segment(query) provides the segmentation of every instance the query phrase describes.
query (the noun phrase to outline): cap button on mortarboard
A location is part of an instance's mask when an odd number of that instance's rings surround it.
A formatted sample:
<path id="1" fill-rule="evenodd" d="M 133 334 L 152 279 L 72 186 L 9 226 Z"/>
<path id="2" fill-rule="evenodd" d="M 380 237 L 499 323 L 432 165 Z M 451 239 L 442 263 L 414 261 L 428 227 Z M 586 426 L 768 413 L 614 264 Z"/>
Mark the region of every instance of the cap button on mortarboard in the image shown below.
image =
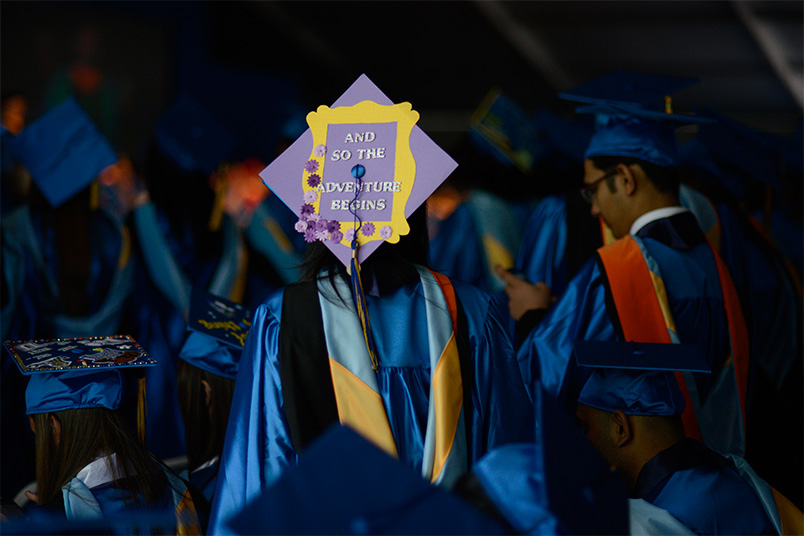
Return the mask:
<path id="1" fill-rule="evenodd" d="M 358 179 L 362 178 L 365 174 L 365 167 L 359 164 L 357 164 L 351 168 L 351 173 L 354 178 Z"/>

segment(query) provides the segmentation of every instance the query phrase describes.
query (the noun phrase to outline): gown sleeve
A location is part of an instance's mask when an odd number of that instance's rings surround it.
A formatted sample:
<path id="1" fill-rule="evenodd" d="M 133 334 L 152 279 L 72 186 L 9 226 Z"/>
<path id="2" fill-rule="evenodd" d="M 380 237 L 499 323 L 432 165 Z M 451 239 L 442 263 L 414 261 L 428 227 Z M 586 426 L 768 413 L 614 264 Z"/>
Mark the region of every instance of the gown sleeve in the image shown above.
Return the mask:
<path id="1" fill-rule="evenodd" d="M 293 448 L 283 407 L 278 357 L 278 341 L 280 325 L 282 294 L 281 289 L 257 309 L 243 350 L 236 382 L 212 510 L 209 527 L 209 534 L 225 534 L 230 532 L 226 526 L 227 519 L 253 500 L 278 477 L 284 467 L 296 462 L 296 454 Z"/>
<path id="2" fill-rule="evenodd" d="M 606 309 L 604 283 L 595 259 L 590 259 L 569 283 L 565 291 L 540 322 L 522 342 L 517 355 L 522 376 L 531 398 L 535 380 L 539 379 L 546 391 L 568 408 L 573 406 L 588 374 L 575 365 L 572 348 L 574 340 L 616 340 L 617 336 Z"/>

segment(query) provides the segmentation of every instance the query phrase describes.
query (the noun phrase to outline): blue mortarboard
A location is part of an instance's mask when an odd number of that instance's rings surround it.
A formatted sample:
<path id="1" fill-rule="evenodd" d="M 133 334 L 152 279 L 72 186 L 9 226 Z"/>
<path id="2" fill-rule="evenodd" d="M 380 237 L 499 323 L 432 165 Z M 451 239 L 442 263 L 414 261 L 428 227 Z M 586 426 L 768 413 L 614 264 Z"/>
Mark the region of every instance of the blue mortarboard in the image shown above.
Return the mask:
<path id="1" fill-rule="evenodd" d="M 592 125 L 583 121 L 571 122 L 560 115 L 548 109 L 541 109 L 536 112 L 535 120 L 541 137 L 545 138 L 549 145 L 574 162 L 583 162 L 585 151 L 592 133 Z"/>
<path id="2" fill-rule="evenodd" d="M 536 162 L 546 157 L 549 153 L 549 148 L 540 141 L 537 125 L 517 103 L 499 89 L 491 89 L 472 116 L 470 138 L 477 148 L 493 155 L 504 165 L 514 165 L 521 170 L 526 172 L 530 170 Z"/>
<path id="3" fill-rule="evenodd" d="M 336 424 L 327 430 L 301 453 L 297 465 L 289 467 L 263 494 L 228 521 L 228 529 L 234 534 L 504 534 L 506 529 L 446 490 L 428 483 L 418 473 L 380 450 L 349 428 Z"/>
<path id="4" fill-rule="evenodd" d="M 534 390 L 537 425 L 536 442 L 532 444 L 509 444 L 495 449 L 482 458 L 472 469 L 495 506 L 520 534 L 628 534 L 627 488 L 619 477 L 610 471 L 601 457 L 579 432 L 571 416 L 537 382 Z"/>
<path id="5" fill-rule="evenodd" d="M 617 70 L 585 83 L 565 92 L 561 92 L 557 95 L 563 99 L 590 104 L 618 104 L 635 105 L 648 108 L 664 107 L 666 97 L 697 83 L 699 79 L 691 77 L 682 77 L 658 75 Z"/>
<path id="6" fill-rule="evenodd" d="M 196 100 L 188 96 L 181 96 L 175 100 L 156 125 L 155 130 L 155 138 L 160 150 L 181 168 L 188 172 L 199 171 L 207 174 L 217 171 L 219 164 L 229 158 L 237 142 L 235 135 L 198 104 Z"/>
<path id="7" fill-rule="evenodd" d="M 152 366 L 156 363 L 130 336 L 116 335 L 105 337 L 93 337 L 8 341 L 4 344 L 23 374 L 31 376 L 26 391 L 27 414 L 33 414 L 81 408 L 100 407 L 116 409 L 122 400 L 124 386 L 122 370 L 134 367 Z"/>
<path id="8" fill-rule="evenodd" d="M 720 163 L 725 163 L 743 172 L 751 182 L 758 181 L 779 190 L 780 188 L 779 178 L 780 156 L 778 147 L 779 143 L 768 134 L 759 132 L 737 122 L 711 108 L 706 108 L 702 115 L 711 118 L 715 121 L 701 126 L 695 139 L 706 147 Z M 729 180 L 728 176 L 720 176 L 719 180 Z"/>
<path id="9" fill-rule="evenodd" d="M 91 183 L 103 169 L 117 161 L 119 157 L 96 126 L 74 98 L 68 98 L 25 128 L 10 142 L 12 152 L 29 171 L 34 182 L 51 206 L 57 207 L 72 197 Z"/>
<path id="10" fill-rule="evenodd" d="M 675 132 L 676 127 L 688 124 L 703 124 L 713 121 L 710 119 L 646 109 L 633 105 L 611 104 L 596 104 L 577 108 L 576 113 L 596 115 L 595 131 L 591 138 L 584 157 L 609 156 L 634 157 L 664 167 L 677 167 L 679 163 L 679 153 L 678 142 Z"/>
<path id="11" fill-rule="evenodd" d="M 681 414 L 686 406 L 673 371 L 711 372 L 703 356 L 695 345 L 604 341 L 579 341 L 574 342 L 574 353 L 579 365 L 595 368 L 579 395 L 578 403 L 610 412 L 620 410 L 629 415 L 656 416 Z"/>
<path id="12" fill-rule="evenodd" d="M 237 373 L 242 350 L 224 343 L 212 336 L 199 332 L 191 332 L 185 342 L 179 353 L 179 358 L 192 365 L 203 370 L 222 377 L 235 380 Z"/>

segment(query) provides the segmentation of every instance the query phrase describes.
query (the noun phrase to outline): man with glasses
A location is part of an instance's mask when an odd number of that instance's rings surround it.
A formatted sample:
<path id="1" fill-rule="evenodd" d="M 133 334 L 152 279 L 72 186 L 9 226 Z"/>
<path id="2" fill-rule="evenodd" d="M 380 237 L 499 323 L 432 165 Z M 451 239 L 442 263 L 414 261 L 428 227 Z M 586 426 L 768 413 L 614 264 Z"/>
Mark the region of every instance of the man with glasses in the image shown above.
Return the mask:
<path id="1" fill-rule="evenodd" d="M 686 432 L 720 453 L 744 454 L 743 408 L 747 370 L 747 341 L 744 322 L 730 277 L 693 215 L 679 203 L 678 148 L 674 126 L 698 121 L 691 117 L 619 103 L 586 105 L 576 111 L 596 115 L 597 126 L 586 151 L 582 195 L 591 205 L 592 214 L 601 218 L 611 232 L 612 242 L 600 248 L 575 276 L 556 302 L 545 284 L 534 285 L 500 269 L 499 273 L 506 281 L 511 315 L 518 322 L 519 362 L 525 383 L 530 386 L 536 378 L 570 410 L 589 374 L 577 368 L 571 357 L 574 340 L 623 340 L 640 342 L 691 343 L 701 348 L 714 372 L 711 376 L 690 373 L 678 374 L 679 384 L 689 403 L 684 418 Z"/>

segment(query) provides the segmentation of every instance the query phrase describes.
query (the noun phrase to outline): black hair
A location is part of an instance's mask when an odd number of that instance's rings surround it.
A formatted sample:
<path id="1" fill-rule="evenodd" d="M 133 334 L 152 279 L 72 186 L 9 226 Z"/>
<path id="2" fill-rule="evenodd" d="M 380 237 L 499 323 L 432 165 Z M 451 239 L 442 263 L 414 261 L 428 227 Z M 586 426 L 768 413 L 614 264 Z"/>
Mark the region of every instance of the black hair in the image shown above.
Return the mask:
<path id="1" fill-rule="evenodd" d="M 429 239 L 426 220 L 426 205 L 422 204 L 407 220 L 411 230 L 407 235 L 401 236 L 398 244 L 384 243 L 361 264 L 361 276 L 364 286 L 369 288 L 375 283 L 382 293 L 383 290 L 396 288 L 419 278 L 415 265 L 428 266 L 428 249 Z M 349 280 L 350 278 L 343 264 L 321 241 L 309 244 L 305 252 L 305 259 L 301 266 L 302 274 L 301 281 L 314 281 L 321 277 L 332 277 L 339 276 Z"/>
<path id="2" fill-rule="evenodd" d="M 655 187 L 658 191 L 675 195 L 679 195 L 680 177 L 679 170 L 675 167 L 664 167 L 635 157 L 613 156 L 595 156 L 590 158 L 595 167 L 601 170 L 613 170 L 618 164 L 633 165 L 639 165 L 645 173 L 648 179 Z M 606 181 L 611 191 L 613 191 L 613 183 L 610 179 Z"/>

